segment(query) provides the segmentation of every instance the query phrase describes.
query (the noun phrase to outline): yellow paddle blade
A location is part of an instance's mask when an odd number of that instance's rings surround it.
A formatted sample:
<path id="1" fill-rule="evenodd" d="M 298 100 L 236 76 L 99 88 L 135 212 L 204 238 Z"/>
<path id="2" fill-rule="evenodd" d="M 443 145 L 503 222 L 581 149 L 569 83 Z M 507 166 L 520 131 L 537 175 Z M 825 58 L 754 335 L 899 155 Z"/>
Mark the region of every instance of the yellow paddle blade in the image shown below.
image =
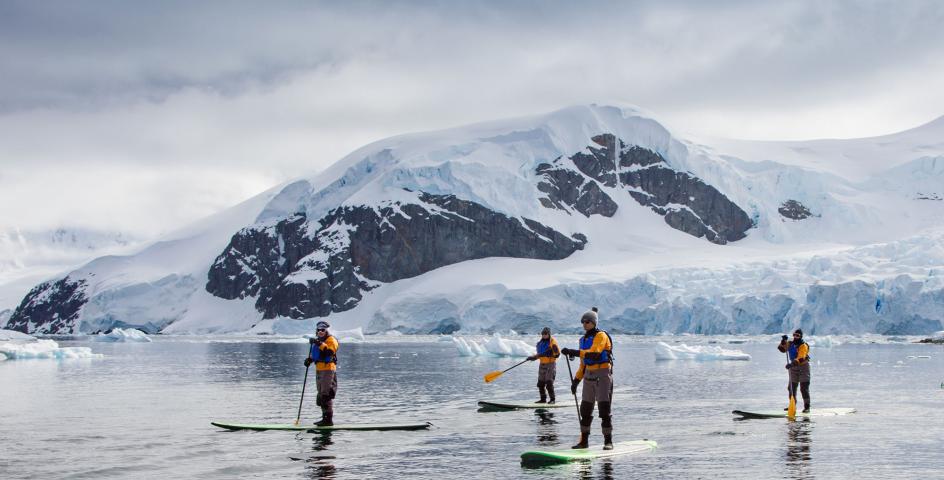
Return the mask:
<path id="1" fill-rule="evenodd" d="M 795 396 L 790 396 L 789 404 L 788 405 L 787 416 L 790 417 L 795 417 L 796 413 L 796 400 Z"/>
<path id="2" fill-rule="evenodd" d="M 497 378 L 502 375 L 503 371 L 494 371 L 484 375 L 484 379 L 486 383 L 489 383 L 493 381 Z"/>

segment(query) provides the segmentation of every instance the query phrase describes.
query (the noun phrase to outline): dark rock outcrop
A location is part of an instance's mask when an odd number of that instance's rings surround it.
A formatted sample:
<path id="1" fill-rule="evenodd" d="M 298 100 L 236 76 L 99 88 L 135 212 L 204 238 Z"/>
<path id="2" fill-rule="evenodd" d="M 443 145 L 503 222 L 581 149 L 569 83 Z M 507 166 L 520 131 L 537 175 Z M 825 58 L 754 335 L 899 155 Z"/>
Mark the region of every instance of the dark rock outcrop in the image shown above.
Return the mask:
<path id="1" fill-rule="evenodd" d="M 211 294 L 228 299 L 257 297 L 256 306 L 266 319 L 281 316 L 296 318 L 318 317 L 354 308 L 366 292 L 380 284 L 416 276 L 440 267 L 468 260 L 497 256 L 554 260 L 564 258 L 583 247 L 587 240 L 579 234 L 571 238 L 530 219 L 519 220 L 493 211 L 479 204 L 459 199 L 454 196 L 419 193 L 417 203 L 393 203 L 377 208 L 362 206 L 337 208 L 315 223 L 299 213 L 272 226 L 247 228 L 234 235 L 229 245 L 211 267 L 206 288 Z"/>
<path id="2" fill-rule="evenodd" d="M 802 220 L 810 217 L 812 214 L 810 210 L 800 202 L 791 199 L 784 202 L 778 209 L 778 211 L 783 217 L 794 220 Z"/>
<path id="3" fill-rule="evenodd" d="M 72 280 L 69 276 L 54 282 L 45 282 L 33 288 L 15 310 L 9 320 L 6 328 L 26 333 L 74 333 L 75 324 L 81 309 L 88 300 L 85 291 L 87 282 L 82 279 Z"/>
<path id="4" fill-rule="evenodd" d="M 579 152 L 568 159 L 558 158 L 551 164 L 541 164 L 535 171 L 543 177 L 537 188 L 548 196 L 539 199 L 544 207 L 566 210 L 573 209 L 587 216 L 599 214 L 609 217 L 616 213 L 617 205 L 599 186 L 627 188 L 636 201 L 663 216 L 667 225 L 697 237 L 704 237 L 713 243 L 724 244 L 744 238 L 747 230 L 753 227 L 753 222 L 745 212 L 716 189 L 691 174 L 672 169 L 660 154 L 638 146 L 628 146 L 612 134 L 604 134 L 591 138 L 598 147 L 588 146 L 585 152 Z"/>

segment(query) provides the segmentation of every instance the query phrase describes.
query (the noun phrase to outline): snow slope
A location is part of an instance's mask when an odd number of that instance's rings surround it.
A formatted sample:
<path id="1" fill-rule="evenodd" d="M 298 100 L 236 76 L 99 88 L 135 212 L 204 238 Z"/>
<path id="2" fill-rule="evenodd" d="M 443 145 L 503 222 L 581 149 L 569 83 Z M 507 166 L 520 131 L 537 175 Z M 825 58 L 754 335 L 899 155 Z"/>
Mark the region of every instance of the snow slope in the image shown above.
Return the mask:
<path id="1" fill-rule="evenodd" d="M 944 329 L 944 286 L 941 282 L 944 199 L 944 126 L 942 119 L 914 130 L 868 139 L 797 142 L 756 142 L 684 138 L 673 134 L 652 117 L 632 107 L 575 106 L 542 115 L 486 123 L 436 132 L 398 136 L 365 146 L 319 174 L 288 182 L 207 221 L 159 241 L 130 256 L 100 258 L 69 274 L 72 280 L 84 280 L 88 301 L 81 309 L 76 329 L 87 333 L 125 326 L 170 333 L 272 332 L 297 333 L 311 330 L 316 319 L 262 318 L 251 297 L 223 300 L 205 290 L 209 268 L 235 232 L 245 227 L 268 228 L 299 212 L 314 220 L 341 206 L 380 208 L 416 201 L 417 192 L 458 197 L 512 218 L 531 218 L 566 235 L 583 234 L 590 240 L 586 247 L 559 261 L 493 257 L 457 263 L 371 289 L 354 309 L 330 314 L 334 327 L 379 332 L 485 332 L 509 329 L 531 331 L 546 323 L 567 329 L 589 305 L 600 305 L 603 320 L 618 330 L 646 333 L 766 333 L 802 326 L 812 333 L 918 333 Z M 600 134 L 613 134 L 626 145 L 640 146 L 661 156 L 669 166 L 711 185 L 744 210 L 755 223 L 745 239 L 720 246 L 675 229 L 631 196 L 633 190 L 620 185 L 601 187 L 619 206 L 613 218 L 543 207 L 536 169 L 540 164 L 586 152 Z M 778 211 L 790 199 L 808 208 L 810 217 L 792 220 Z M 317 270 L 294 274 L 292 281 L 319 279 Z"/>

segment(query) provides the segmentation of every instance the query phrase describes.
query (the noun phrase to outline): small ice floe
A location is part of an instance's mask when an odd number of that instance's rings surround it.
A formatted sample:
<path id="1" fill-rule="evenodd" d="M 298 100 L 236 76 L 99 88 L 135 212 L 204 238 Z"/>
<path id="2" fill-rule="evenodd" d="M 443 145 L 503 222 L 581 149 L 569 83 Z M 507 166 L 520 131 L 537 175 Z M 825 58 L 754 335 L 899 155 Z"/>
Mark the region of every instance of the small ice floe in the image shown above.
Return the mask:
<path id="1" fill-rule="evenodd" d="M 12 330 L 0 329 L 0 341 L 18 340 L 25 341 L 31 341 L 36 339 L 28 334 Z"/>
<path id="2" fill-rule="evenodd" d="M 124 329 L 120 328 L 116 328 L 107 333 L 93 336 L 93 340 L 101 342 L 117 342 L 140 343 L 145 343 L 152 342 L 152 339 L 143 332 L 139 330 L 131 328 Z"/>
<path id="3" fill-rule="evenodd" d="M 448 335 L 442 335 L 437 338 L 437 342 L 454 342 L 454 338 L 452 336 Z"/>
<path id="4" fill-rule="evenodd" d="M 41 339 L 33 341 L 13 340 L 4 342 L 0 342 L 0 360 L 49 359 L 99 358 L 103 355 L 92 353 L 91 349 L 87 347 L 59 347 L 58 343 L 52 340 Z"/>
<path id="5" fill-rule="evenodd" d="M 361 327 L 349 330 L 329 330 L 329 333 L 339 341 L 354 342 L 364 341 L 365 337 Z M 317 334 L 307 334 L 302 336 L 305 339 L 317 338 Z"/>
<path id="6" fill-rule="evenodd" d="M 833 336 L 828 335 L 826 336 L 818 336 L 810 337 L 807 341 L 810 346 L 820 348 L 831 348 L 843 344 Z"/>
<path id="7" fill-rule="evenodd" d="M 702 361 L 725 360 L 747 361 L 751 359 L 750 355 L 738 350 L 730 350 L 715 346 L 689 346 L 685 344 L 681 344 L 676 346 L 671 346 L 663 342 L 659 342 L 655 349 L 655 354 L 656 360 L 691 360 Z"/>
<path id="8" fill-rule="evenodd" d="M 534 347 L 520 340 L 513 340 L 503 339 L 500 334 L 496 333 L 493 336 L 479 343 L 471 339 L 466 339 L 459 337 L 453 337 L 453 342 L 461 356 L 495 356 L 518 357 L 526 357 L 534 354 Z"/>
<path id="9" fill-rule="evenodd" d="M 394 330 L 390 329 L 392 330 L 386 330 L 388 331 L 382 333 L 381 335 L 386 336 L 401 336 L 404 334 L 398 330 Z"/>

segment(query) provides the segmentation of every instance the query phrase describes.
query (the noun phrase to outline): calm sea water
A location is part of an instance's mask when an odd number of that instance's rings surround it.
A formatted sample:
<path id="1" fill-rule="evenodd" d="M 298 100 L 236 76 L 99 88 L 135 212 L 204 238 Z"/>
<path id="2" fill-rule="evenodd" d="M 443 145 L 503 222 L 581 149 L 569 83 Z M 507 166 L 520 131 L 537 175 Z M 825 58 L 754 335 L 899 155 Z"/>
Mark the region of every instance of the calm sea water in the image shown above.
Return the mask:
<path id="1" fill-rule="evenodd" d="M 813 403 L 815 407 L 856 407 L 858 414 L 809 421 L 763 420 L 737 421 L 729 412 L 734 409 L 785 407 L 785 361 L 772 344 L 751 343 L 731 346 L 753 355 L 751 362 L 655 361 L 653 338 L 617 337 L 614 410 L 615 440 L 654 439 L 661 445 L 654 452 L 589 463 L 537 469 L 523 469 L 518 458 L 524 450 L 567 448 L 577 439 L 576 410 L 479 412 L 475 401 L 487 398 L 535 400 L 536 364 L 530 363 L 509 372 L 492 384 L 484 384 L 482 374 L 514 364 L 514 359 L 460 358 L 452 344 L 416 337 L 392 343 L 343 343 L 335 422 L 433 422 L 432 430 L 409 432 L 338 432 L 328 435 L 288 432 L 227 432 L 209 425 L 212 420 L 291 423 L 299 402 L 307 344 L 224 339 L 155 337 L 155 343 L 126 345 L 62 340 L 61 346 L 89 346 L 104 358 L 66 361 L 30 360 L 0 362 L 0 478 L 465 478 L 792 478 L 941 478 L 944 474 L 944 388 L 944 347 L 931 345 L 893 344 L 847 344 L 814 351 Z M 571 402 L 564 360 L 558 364 L 558 401 Z M 318 411 L 311 396 L 304 401 L 303 422 L 317 421 Z M 597 420 L 590 442 L 601 443 Z M 564 337 L 562 344 L 574 344 L 573 337 Z"/>

